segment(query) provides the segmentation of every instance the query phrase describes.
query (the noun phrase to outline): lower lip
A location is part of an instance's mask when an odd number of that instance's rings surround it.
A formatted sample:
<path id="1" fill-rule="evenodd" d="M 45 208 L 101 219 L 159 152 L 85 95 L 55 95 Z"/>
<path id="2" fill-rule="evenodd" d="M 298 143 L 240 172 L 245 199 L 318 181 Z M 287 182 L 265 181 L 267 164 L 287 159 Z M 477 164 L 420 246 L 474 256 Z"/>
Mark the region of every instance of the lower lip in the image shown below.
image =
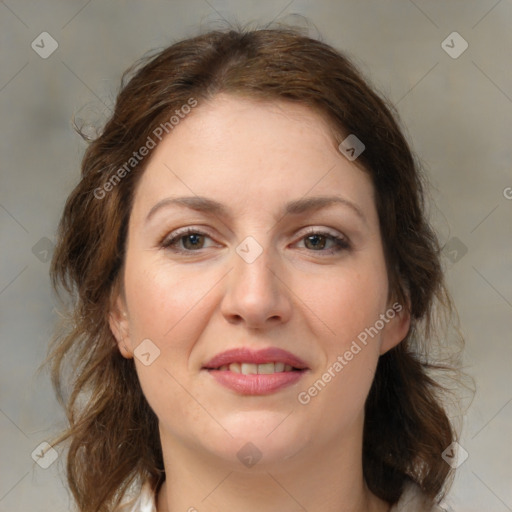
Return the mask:
<path id="1" fill-rule="evenodd" d="M 218 382 L 222 385 L 238 393 L 246 395 L 263 395 L 270 394 L 297 382 L 303 377 L 305 370 L 285 372 L 280 372 L 272 374 L 254 374 L 246 375 L 232 372 L 228 370 L 208 370 L 208 373 Z"/>

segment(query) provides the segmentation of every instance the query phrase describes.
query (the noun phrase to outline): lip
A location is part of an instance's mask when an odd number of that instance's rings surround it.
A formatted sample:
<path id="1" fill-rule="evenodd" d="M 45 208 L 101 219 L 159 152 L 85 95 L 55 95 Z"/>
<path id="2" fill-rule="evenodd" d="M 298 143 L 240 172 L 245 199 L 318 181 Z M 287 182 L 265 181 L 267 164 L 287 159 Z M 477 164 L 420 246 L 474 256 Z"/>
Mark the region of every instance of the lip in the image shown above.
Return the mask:
<path id="1" fill-rule="evenodd" d="M 232 372 L 228 370 L 215 370 L 209 369 L 208 372 L 218 383 L 242 395 L 267 395 L 278 391 L 297 382 L 303 377 L 307 370 L 301 370 L 268 374 L 255 374 L 245 375 Z"/>
<path id="2" fill-rule="evenodd" d="M 271 347 L 255 351 L 245 347 L 241 347 L 225 351 L 215 356 L 202 367 L 207 371 L 218 383 L 242 395 L 268 395 L 293 384 L 299 381 L 309 368 L 305 362 L 297 356 L 285 350 L 275 347 Z M 273 362 L 283 363 L 293 367 L 295 371 L 272 373 L 274 374 L 254 374 L 246 375 L 233 372 L 229 370 L 217 370 L 222 366 L 237 362 L 241 363 L 262 364 Z"/>
<path id="3" fill-rule="evenodd" d="M 285 350 L 275 347 L 271 347 L 255 351 L 245 347 L 241 347 L 225 351 L 216 355 L 209 361 L 203 365 L 203 369 L 214 370 L 222 366 L 237 362 L 242 362 L 256 364 L 263 364 L 271 362 L 278 362 L 286 364 L 300 370 L 305 370 L 309 369 L 306 363 L 297 356 Z"/>

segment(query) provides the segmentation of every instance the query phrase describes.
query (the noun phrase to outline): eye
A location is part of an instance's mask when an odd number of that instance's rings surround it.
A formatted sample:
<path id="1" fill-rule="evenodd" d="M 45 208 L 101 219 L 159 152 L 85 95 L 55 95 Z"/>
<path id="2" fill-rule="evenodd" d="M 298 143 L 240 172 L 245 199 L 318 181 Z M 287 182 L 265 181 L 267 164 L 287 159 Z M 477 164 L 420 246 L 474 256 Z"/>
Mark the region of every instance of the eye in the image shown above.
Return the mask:
<path id="1" fill-rule="evenodd" d="M 197 252 L 205 248 L 204 243 L 206 238 L 212 239 L 208 234 L 192 227 L 189 227 L 175 232 L 163 240 L 160 244 L 162 248 L 171 250 L 178 253 L 186 253 Z M 334 254 L 344 250 L 350 249 L 349 241 L 344 237 L 329 232 L 316 229 L 311 229 L 299 240 L 305 242 L 306 249 L 315 252 L 327 254 Z M 326 246 L 330 241 L 331 247 L 326 250 Z M 179 245 L 182 241 L 182 246 Z"/>
<path id="2" fill-rule="evenodd" d="M 342 236 L 337 235 L 329 232 L 315 229 L 311 229 L 300 239 L 305 241 L 304 242 L 307 249 L 317 252 L 329 254 L 333 254 L 351 248 L 348 240 Z M 328 242 L 331 242 L 331 248 L 325 251 L 325 248 Z"/>
<path id="3" fill-rule="evenodd" d="M 176 231 L 172 236 L 165 239 L 161 242 L 161 247 L 163 248 L 172 250 L 178 252 L 193 252 L 199 249 L 203 249 L 204 238 L 211 238 L 205 233 L 193 228 L 186 228 L 186 229 Z M 184 248 L 178 246 L 180 241 L 183 241 Z"/>

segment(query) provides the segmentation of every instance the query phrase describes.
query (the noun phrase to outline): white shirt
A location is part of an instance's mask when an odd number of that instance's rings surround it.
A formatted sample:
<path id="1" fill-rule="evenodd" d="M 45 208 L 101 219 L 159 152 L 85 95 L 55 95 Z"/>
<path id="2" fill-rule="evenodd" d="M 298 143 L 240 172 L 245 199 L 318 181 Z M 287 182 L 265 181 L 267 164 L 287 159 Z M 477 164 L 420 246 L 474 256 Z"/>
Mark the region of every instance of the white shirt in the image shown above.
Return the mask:
<path id="1" fill-rule="evenodd" d="M 398 503 L 391 508 L 390 512 L 446 512 L 440 506 L 432 506 L 416 484 L 407 484 Z M 155 496 L 147 482 L 142 487 L 138 496 L 132 497 L 122 502 L 121 506 L 117 508 L 115 512 L 157 512 Z"/>

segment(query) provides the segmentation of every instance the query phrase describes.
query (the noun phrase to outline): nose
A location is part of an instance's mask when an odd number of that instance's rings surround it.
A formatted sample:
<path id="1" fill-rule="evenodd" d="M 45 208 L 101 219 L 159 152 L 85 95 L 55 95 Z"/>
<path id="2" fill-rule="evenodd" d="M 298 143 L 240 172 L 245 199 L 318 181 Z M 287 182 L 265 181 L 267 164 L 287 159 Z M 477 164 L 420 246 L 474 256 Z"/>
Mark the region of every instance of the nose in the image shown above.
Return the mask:
<path id="1" fill-rule="evenodd" d="M 227 277 L 225 292 L 222 302 L 221 311 L 228 322 L 235 324 L 245 324 L 247 328 L 256 329 L 262 329 L 288 321 L 292 311 L 292 293 L 286 282 L 283 267 L 278 260 L 278 256 L 267 246 L 263 247 L 263 252 L 253 261 L 247 261 L 233 250 L 233 268 Z"/>

